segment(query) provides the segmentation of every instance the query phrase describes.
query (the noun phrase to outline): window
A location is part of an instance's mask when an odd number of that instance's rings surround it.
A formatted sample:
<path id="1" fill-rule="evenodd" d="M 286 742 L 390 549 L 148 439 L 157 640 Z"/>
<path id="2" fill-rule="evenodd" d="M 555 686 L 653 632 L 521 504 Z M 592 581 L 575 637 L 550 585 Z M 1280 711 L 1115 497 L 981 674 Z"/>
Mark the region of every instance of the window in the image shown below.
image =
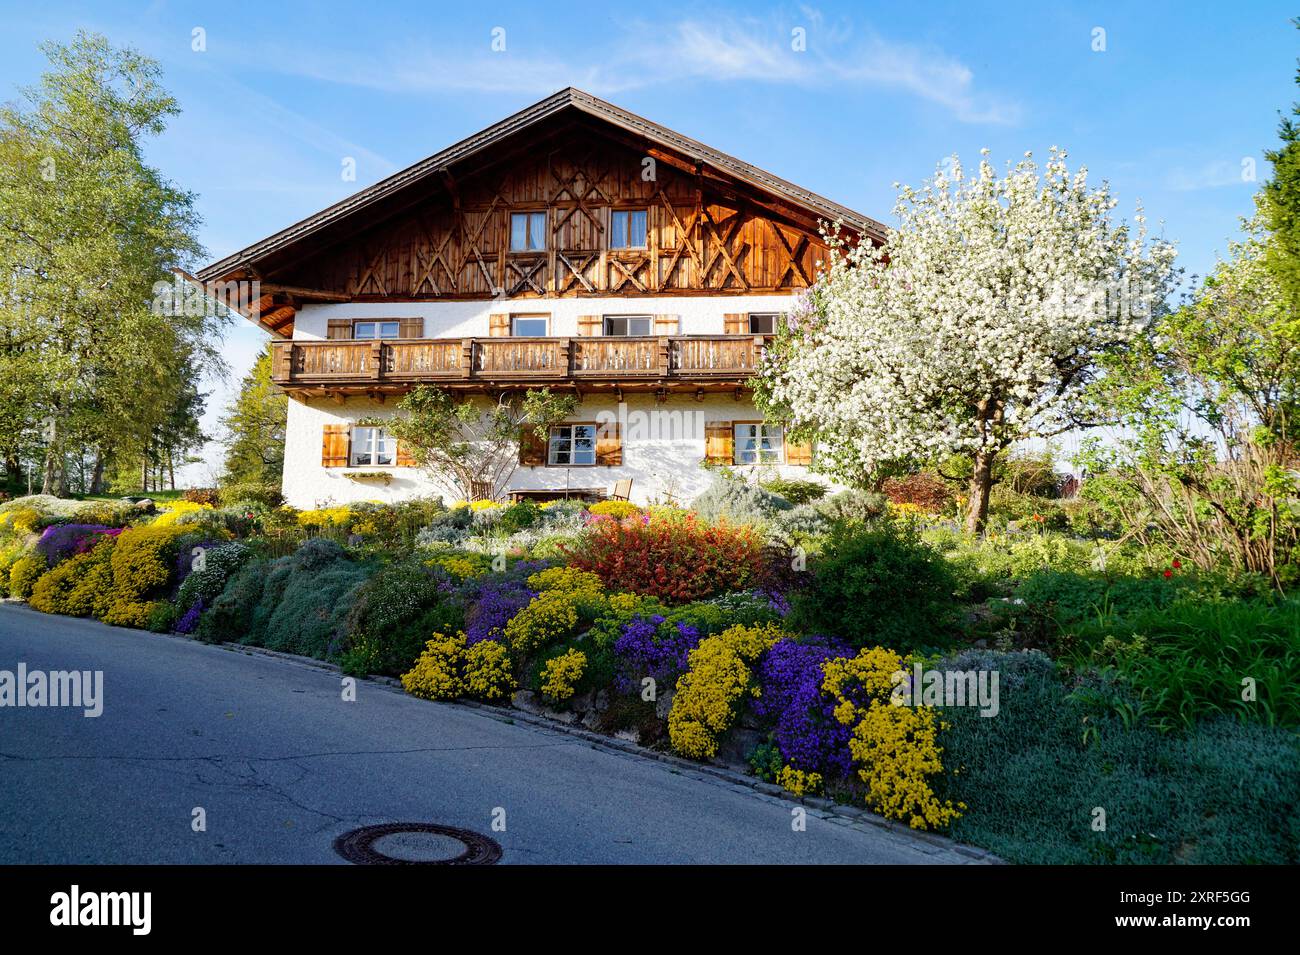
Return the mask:
<path id="1" fill-rule="evenodd" d="M 548 463 L 552 465 L 569 466 L 594 465 L 596 461 L 596 426 L 592 424 L 574 424 L 570 425 L 553 426 L 550 431 L 548 454 Z"/>
<path id="2" fill-rule="evenodd" d="M 511 315 L 511 332 L 512 336 L 533 337 L 545 337 L 548 333 L 549 316 L 545 314 L 537 315 Z"/>
<path id="3" fill-rule="evenodd" d="M 381 339 L 398 338 L 400 333 L 400 323 L 396 321 L 362 321 L 354 323 L 353 334 L 354 339 Z"/>
<path id="4" fill-rule="evenodd" d="M 735 463 L 740 465 L 755 464 L 773 464 L 781 462 L 783 455 L 783 428 L 779 425 L 768 425 L 760 423 L 736 423 L 734 429 Z"/>
<path id="5" fill-rule="evenodd" d="M 541 212 L 511 213 L 511 230 L 510 247 L 511 251 L 543 251 L 546 247 L 546 212 Z"/>
<path id="6" fill-rule="evenodd" d="M 607 336 L 648 336 L 652 334 L 653 316 L 604 316 L 603 334 Z"/>
<path id="7" fill-rule="evenodd" d="M 362 466 L 390 466 L 395 464 L 396 441 L 381 428 L 369 427 L 354 428 L 352 436 L 350 465 L 355 467 Z"/>
<path id="8" fill-rule="evenodd" d="M 750 313 L 748 317 L 749 333 L 755 335 L 775 335 L 778 315 L 774 313 Z"/>
<path id="9" fill-rule="evenodd" d="M 611 229 L 609 247 L 613 249 L 634 248 L 642 248 L 646 247 L 647 223 L 647 210 L 615 210 L 611 212 Z"/>

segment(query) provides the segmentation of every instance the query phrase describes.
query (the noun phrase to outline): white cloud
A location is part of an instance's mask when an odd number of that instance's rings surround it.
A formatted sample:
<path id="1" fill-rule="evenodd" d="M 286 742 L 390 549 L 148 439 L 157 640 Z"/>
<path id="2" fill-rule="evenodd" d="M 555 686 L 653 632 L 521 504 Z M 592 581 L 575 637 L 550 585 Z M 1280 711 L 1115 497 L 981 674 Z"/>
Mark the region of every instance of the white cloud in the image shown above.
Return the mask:
<path id="1" fill-rule="evenodd" d="M 1019 121 L 1019 105 L 977 87 L 971 69 L 940 50 L 889 40 L 872 32 L 859 36 L 846 24 L 827 25 L 819 11 L 803 8 L 801 21 L 781 23 L 750 18 L 687 19 L 668 24 L 628 20 L 610 40 L 568 57 L 531 54 L 524 40 L 507 33 L 507 51 L 494 54 L 485 41 L 477 51 L 440 52 L 447 46 L 427 43 L 399 46 L 371 56 L 342 51 L 319 50 L 293 58 L 257 56 L 258 61 L 299 76 L 396 93 L 436 93 L 452 91 L 544 95 L 572 85 L 606 97 L 627 90 L 683 81 L 764 82 L 824 90 L 834 87 L 899 90 L 943 108 L 963 123 L 1008 124 Z M 795 52 L 790 31 L 797 26 L 806 29 L 807 49 Z"/>

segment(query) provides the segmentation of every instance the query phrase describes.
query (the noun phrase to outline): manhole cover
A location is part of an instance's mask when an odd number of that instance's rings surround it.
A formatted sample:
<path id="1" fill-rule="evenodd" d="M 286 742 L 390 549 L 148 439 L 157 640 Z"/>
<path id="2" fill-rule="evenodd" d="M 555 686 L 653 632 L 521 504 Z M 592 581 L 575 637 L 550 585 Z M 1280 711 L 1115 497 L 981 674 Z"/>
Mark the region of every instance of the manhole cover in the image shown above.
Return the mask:
<path id="1" fill-rule="evenodd" d="M 340 835 L 334 842 L 334 849 L 345 859 L 355 864 L 370 865 L 479 865 L 494 864 L 501 858 L 502 850 L 499 844 L 486 836 L 469 830 L 429 823 L 392 823 L 359 828 Z"/>

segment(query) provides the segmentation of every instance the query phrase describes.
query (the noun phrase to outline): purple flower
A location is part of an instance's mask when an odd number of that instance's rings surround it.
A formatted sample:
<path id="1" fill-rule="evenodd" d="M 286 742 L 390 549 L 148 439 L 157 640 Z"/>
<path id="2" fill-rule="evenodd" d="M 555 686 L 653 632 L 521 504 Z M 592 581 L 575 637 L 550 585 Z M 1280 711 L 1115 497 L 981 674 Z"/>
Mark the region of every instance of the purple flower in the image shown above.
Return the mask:
<path id="1" fill-rule="evenodd" d="M 836 777 L 846 776 L 850 768 L 848 742 L 852 731 L 833 718 L 834 700 L 822 690 L 824 662 L 835 657 L 851 655 L 851 649 L 834 638 L 811 637 L 802 640 L 784 639 L 777 642 L 766 655 L 758 670 L 762 693 L 755 703 L 757 716 L 775 719 L 774 740 L 785 762 L 796 768 Z"/>
<path id="2" fill-rule="evenodd" d="M 650 676 L 660 683 L 673 681 L 688 668 L 688 654 L 700 643 L 701 635 L 698 628 L 684 622 L 666 626 L 663 615 L 656 614 L 649 617 L 636 616 L 624 626 L 621 634 L 614 644 L 614 650 L 620 664 L 618 688 L 625 692 L 640 684 L 641 679 Z"/>
<path id="3" fill-rule="evenodd" d="M 112 528 L 102 525 L 74 524 L 60 524 L 46 527 L 37 543 L 36 548 L 45 558 L 48 565 L 52 567 L 64 560 L 87 551 L 106 536 L 115 536 L 121 533 L 121 528 Z"/>
<path id="4" fill-rule="evenodd" d="M 174 625 L 175 632 L 183 634 L 188 634 L 194 631 L 198 624 L 203 608 L 203 601 L 199 598 Z"/>
<path id="5" fill-rule="evenodd" d="M 486 583 L 479 592 L 478 598 L 471 606 L 467 614 L 465 632 L 468 645 L 487 640 L 499 641 L 503 635 L 506 624 L 537 595 L 517 582 L 506 581 Z"/>

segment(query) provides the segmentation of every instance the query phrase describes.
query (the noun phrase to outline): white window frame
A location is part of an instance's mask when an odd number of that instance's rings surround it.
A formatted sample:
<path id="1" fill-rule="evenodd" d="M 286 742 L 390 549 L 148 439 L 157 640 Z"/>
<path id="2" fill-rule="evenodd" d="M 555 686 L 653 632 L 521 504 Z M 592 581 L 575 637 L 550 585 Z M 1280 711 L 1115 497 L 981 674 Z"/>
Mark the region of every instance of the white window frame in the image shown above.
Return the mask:
<path id="1" fill-rule="evenodd" d="M 350 467 L 396 467 L 397 440 L 382 428 L 367 426 L 352 427 L 348 461 Z"/>
<path id="2" fill-rule="evenodd" d="M 516 337 L 548 337 L 550 332 L 550 315 L 546 313 L 522 313 L 510 315 L 510 335 Z M 543 329 L 539 335 L 527 334 L 521 334 L 517 329 L 517 324 L 520 320 L 529 321 L 542 321 Z"/>
<path id="3" fill-rule="evenodd" d="M 654 316 L 645 314 L 628 314 L 624 315 L 602 315 L 602 335 L 608 337 L 652 337 L 654 327 Z M 625 327 L 630 329 L 630 322 L 643 320 L 646 324 L 646 332 L 638 334 L 634 334 L 629 331 L 625 334 L 621 334 L 611 331 L 611 322 L 620 321 L 625 322 Z"/>
<path id="4" fill-rule="evenodd" d="M 612 209 L 610 217 L 610 233 L 609 248 L 634 250 L 648 248 L 649 223 L 648 208 L 633 208 L 631 209 Z M 638 244 L 632 243 L 631 229 L 634 215 L 640 213 L 644 218 L 644 227 Z M 614 219 L 619 216 L 625 217 L 623 244 L 615 244 L 616 227 Z"/>
<path id="5" fill-rule="evenodd" d="M 353 322 L 353 338 L 363 340 L 391 339 L 400 338 L 400 321 L 383 319 L 359 320 Z M 373 328 L 374 333 L 366 335 L 360 334 L 360 329 L 364 327 Z M 392 330 L 392 335 L 382 333 L 385 326 L 390 326 Z"/>
<path id="6" fill-rule="evenodd" d="M 784 429 L 782 425 L 772 425 L 761 422 L 734 422 L 733 430 L 734 463 L 738 465 L 783 464 L 785 457 Z"/>
<path id="7" fill-rule="evenodd" d="M 545 210 L 527 210 L 510 213 L 509 227 L 510 231 L 509 240 L 509 248 L 511 252 L 544 252 L 547 248 L 546 224 L 547 216 Z M 525 244 L 521 246 L 515 246 L 515 219 L 522 216 L 525 220 Z M 534 227 L 540 228 L 540 236 L 534 235 Z"/>
<path id="8" fill-rule="evenodd" d="M 549 433 L 547 445 L 547 462 L 549 466 L 570 467 L 596 466 L 597 427 L 596 423 L 575 422 L 552 426 Z M 590 441 L 590 448 L 578 451 L 574 445 L 580 430 L 583 432 L 582 439 Z M 590 455 L 590 461 L 581 461 L 575 460 L 579 453 L 585 456 Z M 559 460 L 560 455 L 568 455 L 568 461 Z"/>

